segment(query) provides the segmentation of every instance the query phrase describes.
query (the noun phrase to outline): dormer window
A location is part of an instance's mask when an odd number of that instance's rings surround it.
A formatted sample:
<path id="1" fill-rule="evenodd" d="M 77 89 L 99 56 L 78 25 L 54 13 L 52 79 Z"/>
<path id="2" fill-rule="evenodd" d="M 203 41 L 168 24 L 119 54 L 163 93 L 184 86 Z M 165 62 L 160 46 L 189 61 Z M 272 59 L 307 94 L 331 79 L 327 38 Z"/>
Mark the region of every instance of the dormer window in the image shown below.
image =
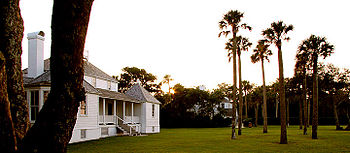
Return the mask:
<path id="1" fill-rule="evenodd" d="M 109 81 L 108 80 L 107 85 L 108 90 L 111 90 L 111 81 Z"/>
<path id="2" fill-rule="evenodd" d="M 96 86 L 96 78 L 94 76 L 92 79 L 92 84 L 95 88 Z"/>

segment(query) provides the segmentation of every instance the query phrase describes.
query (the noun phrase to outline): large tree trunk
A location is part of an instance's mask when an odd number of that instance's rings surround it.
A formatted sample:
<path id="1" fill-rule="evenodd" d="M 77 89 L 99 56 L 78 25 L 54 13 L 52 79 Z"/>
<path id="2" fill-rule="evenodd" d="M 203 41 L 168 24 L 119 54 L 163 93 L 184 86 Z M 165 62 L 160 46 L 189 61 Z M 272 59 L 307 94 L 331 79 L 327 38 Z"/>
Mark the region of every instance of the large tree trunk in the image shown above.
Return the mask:
<path id="1" fill-rule="evenodd" d="M 349 112 L 349 108 L 348 106 L 347 112 L 348 124 L 346 128 L 344 129 L 346 130 L 350 130 L 350 116 L 349 118 L 350 114 L 349 116 L 350 110 Z"/>
<path id="2" fill-rule="evenodd" d="M 277 43 L 278 49 L 278 55 L 279 73 L 279 87 L 280 105 L 280 113 L 281 129 L 280 144 L 287 144 L 287 133 L 286 122 L 286 118 L 285 93 L 284 78 L 283 67 L 283 63 L 281 47 L 282 44 L 280 39 Z"/>
<path id="3" fill-rule="evenodd" d="M 341 130 L 342 129 L 340 125 L 337 111 L 337 107 L 335 97 L 335 95 L 332 95 L 333 106 L 334 116 L 335 120 L 336 130 Z"/>
<path id="4" fill-rule="evenodd" d="M 25 134 L 28 130 L 30 125 L 29 122 L 28 105 L 26 101 L 23 84 L 23 76 L 21 68 L 22 41 L 23 37 L 23 21 L 20 12 L 19 4 L 19 0 L 11 0 L 9 1 L 1 1 L 0 4 L 0 41 L 0 49 L 3 54 L 4 58 L 6 59 L 5 63 L 7 79 L 7 87 L 8 99 L 10 102 L 11 115 L 17 141 L 21 141 Z"/>
<path id="5" fill-rule="evenodd" d="M 306 135 L 307 135 L 308 117 L 308 106 L 306 94 L 307 94 L 307 89 L 306 91 L 307 85 L 306 87 L 307 83 L 307 79 L 305 67 L 304 68 L 304 74 L 303 72 L 304 77 L 303 90 L 303 94 L 302 94 L 304 105 L 304 129 L 303 134 Z"/>
<path id="6" fill-rule="evenodd" d="M 73 129 L 76 121 L 76 117 L 78 110 L 79 102 L 85 99 L 85 92 L 83 86 L 83 77 L 84 73 L 83 64 L 83 53 L 90 13 L 93 0 L 55 0 L 53 5 L 52 26 L 52 39 L 50 65 L 51 71 L 51 90 L 48 99 L 41 110 L 37 119 L 34 125 L 28 132 L 26 136 L 23 140 L 21 151 L 28 152 L 32 152 L 36 151 L 43 152 L 66 152 L 67 145 L 71 138 Z"/>
<path id="7" fill-rule="evenodd" d="M 266 94 L 265 76 L 264 67 L 264 61 L 263 57 L 260 58 L 262 59 L 261 62 L 262 70 L 263 86 L 263 116 L 264 120 L 263 123 L 264 121 L 263 129 L 263 133 L 267 133 L 268 132 L 267 129 L 267 109 Z"/>
<path id="8" fill-rule="evenodd" d="M 317 55 L 313 55 L 313 108 L 312 131 L 312 139 L 318 139 L 317 133 L 318 123 L 318 79 L 317 72 L 318 74 L 317 61 L 318 60 Z"/>
<path id="9" fill-rule="evenodd" d="M 15 152 L 17 145 L 15 134 L 15 130 L 14 127 L 10 110 L 10 102 L 8 98 L 7 87 L 7 78 L 5 66 L 6 59 L 3 55 L 2 51 L 0 51 L 0 139 L 1 143 L 0 144 L 0 148 L 2 152 Z"/>
<path id="10" fill-rule="evenodd" d="M 238 121 L 239 119 L 238 126 L 238 135 L 241 135 L 242 125 L 242 119 L 243 103 L 242 88 L 242 82 L 241 67 L 241 60 L 240 56 L 241 57 L 239 53 L 238 56 L 238 60 L 239 76 L 239 112 Z"/>

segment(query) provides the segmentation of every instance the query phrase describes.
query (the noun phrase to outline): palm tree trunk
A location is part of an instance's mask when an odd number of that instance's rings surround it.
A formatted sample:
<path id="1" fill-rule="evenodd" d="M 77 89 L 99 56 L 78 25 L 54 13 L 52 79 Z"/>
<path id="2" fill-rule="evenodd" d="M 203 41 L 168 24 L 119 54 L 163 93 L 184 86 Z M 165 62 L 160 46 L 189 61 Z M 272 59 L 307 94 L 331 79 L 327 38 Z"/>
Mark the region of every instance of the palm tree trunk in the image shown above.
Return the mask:
<path id="1" fill-rule="evenodd" d="M 309 98 L 307 101 L 308 112 L 306 113 L 308 113 L 307 120 L 307 127 L 311 126 L 310 125 L 310 112 L 311 112 L 310 108 L 312 107 L 310 105 L 311 103 Z"/>
<path id="2" fill-rule="evenodd" d="M 278 104 L 279 106 L 278 96 L 276 96 L 276 104 L 275 102 L 276 107 L 276 111 L 275 116 L 277 120 L 278 117 L 278 106 L 279 108 Z"/>
<path id="3" fill-rule="evenodd" d="M 266 93 L 265 77 L 264 66 L 264 61 L 262 56 L 261 58 L 262 73 L 263 83 L 263 116 L 264 120 L 263 123 L 264 121 L 263 129 L 263 133 L 267 133 L 268 132 L 267 129 L 267 108 Z"/>
<path id="4" fill-rule="evenodd" d="M 307 93 L 306 87 L 307 88 L 306 84 L 307 86 L 306 71 L 304 67 L 304 75 L 303 73 L 304 77 L 303 91 L 303 95 L 302 95 L 304 103 L 304 129 L 303 134 L 306 135 L 307 135 L 308 118 L 308 106 L 306 94 L 307 94 Z"/>
<path id="5" fill-rule="evenodd" d="M 232 132 L 231 139 L 236 139 L 235 126 L 236 128 L 236 92 L 237 76 L 237 72 L 236 67 L 237 69 L 236 62 L 236 51 L 234 50 L 235 51 L 231 51 L 233 52 L 233 56 L 232 59 L 233 57 L 232 63 L 233 61 L 233 94 L 232 92 L 233 96 L 232 113 Z M 234 33 L 234 37 L 235 39 L 235 35 Z"/>
<path id="6" fill-rule="evenodd" d="M 318 122 L 318 78 L 317 74 L 318 72 L 317 63 L 317 59 L 318 61 L 317 55 L 313 55 L 313 111 L 312 128 L 312 139 L 316 139 L 318 138 L 317 134 Z"/>
<path id="7" fill-rule="evenodd" d="M 286 104 L 287 118 L 287 127 L 289 127 L 289 121 L 290 117 L 289 108 L 289 98 L 286 98 Z"/>
<path id="8" fill-rule="evenodd" d="M 287 144 L 287 136 L 286 119 L 286 110 L 285 93 L 284 77 L 283 68 L 283 63 L 281 47 L 282 43 L 280 39 L 278 43 L 277 41 L 278 51 L 278 55 L 279 73 L 279 93 L 280 99 L 280 111 L 281 129 L 280 144 Z"/>
<path id="9" fill-rule="evenodd" d="M 248 116 L 248 111 L 247 98 L 247 89 L 245 92 L 244 102 L 245 100 L 245 117 L 247 120 Z"/>
<path id="10" fill-rule="evenodd" d="M 303 124 L 303 109 L 302 104 L 303 100 L 302 102 L 302 97 L 300 97 L 299 100 L 299 128 L 301 131 Z"/>
<path id="11" fill-rule="evenodd" d="M 238 121 L 239 119 L 238 124 L 238 135 L 241 135 L 242 125 L 242 119 L 243 103 L 242 88 L 242 82 L 241 67 L 241 60 L 240 56 L 241 57 L 239 53 L 238 56 L 238 60 L 239 76 L 239 112 Z"/>
<path id="12" fill-rule="evenodd" d="M 258 125 L 258 112 L 259 104 L 257 101 L 255 108 L 255 127 L 259 126 Z"/>
<path id="13" fill-rule="evenodd" d="M 335 120 L 336 130 L 341 130 L 341 129 L 340 125 L 337 111 L 337 107 L 335 97 L 336 96 L 332 95 L 333 106 L 334 116 Z"/>
<path id="14" fill-rule="evenodd" d="M 349 118 L 350 114 L 349 116 L 350 110 L 349 112 L 349 108 L 348 106 L 347 112 L 348 124 L 346 128 L 344 129 L 346 130 L 350 130 L 350 116 Z"/>

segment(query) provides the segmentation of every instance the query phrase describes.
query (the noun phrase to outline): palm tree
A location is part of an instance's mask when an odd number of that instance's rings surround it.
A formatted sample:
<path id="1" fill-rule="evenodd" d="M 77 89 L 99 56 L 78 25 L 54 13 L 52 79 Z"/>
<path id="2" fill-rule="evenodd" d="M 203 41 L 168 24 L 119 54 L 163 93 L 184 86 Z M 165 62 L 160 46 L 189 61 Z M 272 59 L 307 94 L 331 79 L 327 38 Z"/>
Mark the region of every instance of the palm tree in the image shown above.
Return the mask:
<path id="1" fill-rule="evenodd" d="M 220 37 L 223 35 L 227 37 L 230 33 L 232 33 L 232 37 L 230 41 L 228 42 L 233 41 L 233 44 L 236 44 L 236 36 L 240 28 L 241 29 L 242 28 L 251 30 L 251 27 L 244 23 L 245 24 L 240 24 L 242 17 L 243 19 L 244 13 L 242 13 L 237 10 L 234 11 L 230 10 L 229 12 L 224 15 L 222 20 L 220 21 L 219 22 L 219 28 L 221 31 L 218 36 Z M 233 99 L 234 101 L 232 109 L 233 109 L 233 112 L 236 112 L 236 108 L 235 104 L 236 98 L 236 86 L 237 82 L 236 57 L 236 45 L 232 45 L 233 48 L 230 49 L 229 52 L 233 52 L 232 57 L 228 57 L 230 59 L 232 58 L 233 64 Z M 235 129 L 235 113 L 233 113 L 232 120 L 232 132 L 231 139 L 235 139 L 236 138 Z M 227 47 L 227 42 L 226 45 Z"/>
<path id="2" fill-rule="evenodd" d="M 296 57 L 297 61 L 295 67 L 295 74 L 300 73 L 301 73 L 300 76 L 301 74 L 303 78 L 302 89 L 302 97 L 304 105 L 304 129 L 303 134 L 307 136 L 308 112 L 307 106 L 308 108 L 307 97 L 307 75 L 306 73 L 308 69 L 308 65 L 307 65 L 309 53 L 302 50 L 301 49 L 301 44 L 298 48 L 298 49 Z"/>
<path id="3" fill-rule="evenodd" d="M 303 53 L 307 54 L 312 61 L 308 64 L 312 65 L 313 69 L 313 75 L 312 73 L 313 79 L 313 93 L 312 97 L 313 101 L 313 109 L 312 130 L 312 139 L 317 139 L 318 114 L 318 67 L 317 65 L 319 56 L 322 56 L 324 59 L 332 54 L 334 50 L 334 46 L 329 44 L 326 40 L 326 38 L 313 35 L 311 35 L 308 39 L 304 40 L 300 46 L 299 45 L 299 50 Z"/>
<path id="4" fill-rule="evenodd" d="M 248 49 L 252 44 L 253 43 L 249 42 L 248 38 L 242 37 L 243 36 L 238 36 L 237 39 L 237 50 L 238 60 L 239 78 L 239 108 L 238 125 L 238 135 L 241 135 L 242 120 L 243 104 L 242 86 L 242 82 L 241 67 L 241 52 L 244 51 L 248 51 Z"/>
<path id="5" fill-rule="evenodd" d="M 248 105 L 247 98 L 248 92 L 249 92 L 253 89 L 253 85 L 248 81 L 247 80 L 243 80 L 242 83 L 242 87 L 244 88 L 242 88 L 244 92 L 244 96 L 245 112 L 245 118 L 248 118 Z"/>
<path id="6" fill-rule="evenodd" d="M 268 56 L 271 56 L 272 54 L 271 50 L 268 49 L 270 45 L 268 43 L 267 45 L 267 40 L 259 40 L 258 45 L 255 47 L 257 48 L 252 51 L 254 52 L 251 58 L 252 63 L 256 63 L 260 61 L 261 61 L 262 70 L 263 88 L 263 114 L 264 120 L 263 133 L 267 133 L 267 111 L 266 94 L 265 78 L 264 65 L 264 61 L 265 59 L 269 62 Z"/>
<path id="7" fill-rule="evenodd" d="M 270 28 L 268 28 L 262 32 L 262 36 L 263 34 L 271 44 L 272 42 L 278 49 L 278 54 L 279 74 L 279 83 L 280 81 L 279 87 L 280 105 L 281 125 L 281 131 L 280 144 L 287 144 L 287 137 L 286 120 L 286 116 L 285 89 L 284 76 L 283 72 L 283 68 L 282 49 L 281 51 L 282 44 L 282 40 L 287 40 L 287 42 L 290 38 L 286 36 L 288 32 L 293 30 L 293 25 L 288 25 L 288 26 L 282 21 L 277 21 L 279 22 L 274 22 L 272 23 Z"/>
<path id="8" fill-rule="evenodd" d="M 169 88 L 168 93 L 169 95 L 171 92 L 171 90 L 170 81 L 174 81 L 173 80 L 171 77 L 171 75 L 167 74 L 163 77 L 163 79 L 162 83 L 166 83 L 168 86 L 168 90 Z"/>

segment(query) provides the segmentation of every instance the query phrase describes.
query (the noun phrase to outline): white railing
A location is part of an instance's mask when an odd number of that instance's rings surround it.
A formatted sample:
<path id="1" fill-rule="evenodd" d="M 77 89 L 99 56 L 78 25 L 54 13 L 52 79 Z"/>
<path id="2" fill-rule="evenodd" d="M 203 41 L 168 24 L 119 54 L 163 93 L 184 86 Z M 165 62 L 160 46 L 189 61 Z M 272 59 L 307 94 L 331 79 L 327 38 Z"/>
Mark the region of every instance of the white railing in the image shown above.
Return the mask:
<path id="1" fill-rule="evenodd" d="M 99 123 L 115 123 L 115 120 L 114 115 L 105 115 L 105 119 L 103 116 L 104 115 L 99 115 Z"/>
<path id="2" fill-rule="evenodd" d="M 118 116 L 116 116 L 116 123 L 117 125 L 122 124 L 128 127 L 129 129 L 129 135 L 132 135 L 132 129 L 134 129 L 139 135 L 141 132 L 141 125 L 139 124 L 135 124 L 129 123 L 125 120 L 124 120 Z"/>
<path id="3" fill-rule="evenodd" d="M 128 123 L 140 123 L 140 121 L 139 116 L 132 116 L 134 117 L 130 116 L 125 116 L 125 122 Z"/>

